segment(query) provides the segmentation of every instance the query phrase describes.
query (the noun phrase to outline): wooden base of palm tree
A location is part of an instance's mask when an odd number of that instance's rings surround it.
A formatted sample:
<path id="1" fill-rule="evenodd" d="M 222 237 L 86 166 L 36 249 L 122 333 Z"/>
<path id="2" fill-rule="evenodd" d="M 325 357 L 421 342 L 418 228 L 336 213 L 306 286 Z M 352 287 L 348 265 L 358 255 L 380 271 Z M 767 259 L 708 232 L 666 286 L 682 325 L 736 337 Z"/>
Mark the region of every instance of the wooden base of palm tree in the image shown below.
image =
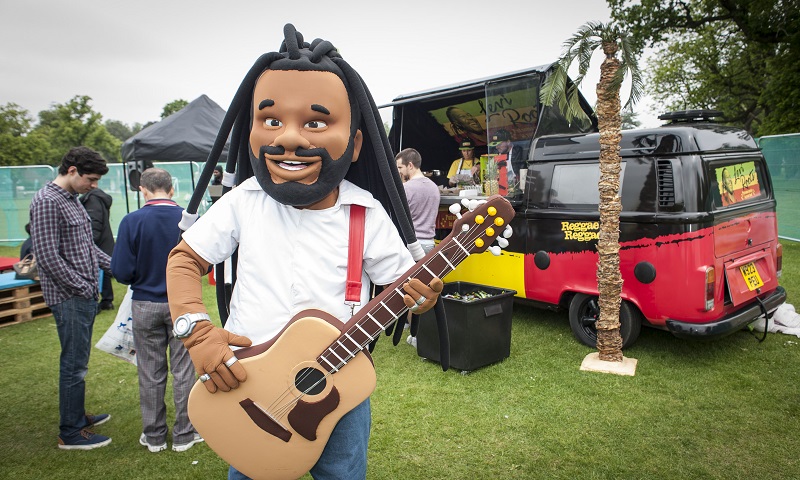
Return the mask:
<path id="1" fill-rule="evenodd" d="M 628 376 L 635 376 L 636 367 L 638 363 L 636 359 L 624 357 L 619 361 L 608 361 L 600 360 L 598 352 L 592 352 L 585 357 L 581 365 L 580 370 L 614 374 Z"/>

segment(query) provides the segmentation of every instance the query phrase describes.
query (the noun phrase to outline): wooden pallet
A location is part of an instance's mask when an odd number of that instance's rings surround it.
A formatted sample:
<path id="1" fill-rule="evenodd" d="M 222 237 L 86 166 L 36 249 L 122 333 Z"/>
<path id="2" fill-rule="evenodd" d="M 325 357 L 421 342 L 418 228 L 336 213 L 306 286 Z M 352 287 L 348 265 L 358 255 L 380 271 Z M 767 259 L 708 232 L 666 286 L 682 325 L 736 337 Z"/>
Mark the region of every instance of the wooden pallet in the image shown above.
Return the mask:
<path id="1" fill-rule="evenodd" d="M 44 301 L 40 284 L 36 283 L 0 290 L 0 327 L 18 324 L 23 322 L 45 317 L 51 315 L 51 311 Z"/>

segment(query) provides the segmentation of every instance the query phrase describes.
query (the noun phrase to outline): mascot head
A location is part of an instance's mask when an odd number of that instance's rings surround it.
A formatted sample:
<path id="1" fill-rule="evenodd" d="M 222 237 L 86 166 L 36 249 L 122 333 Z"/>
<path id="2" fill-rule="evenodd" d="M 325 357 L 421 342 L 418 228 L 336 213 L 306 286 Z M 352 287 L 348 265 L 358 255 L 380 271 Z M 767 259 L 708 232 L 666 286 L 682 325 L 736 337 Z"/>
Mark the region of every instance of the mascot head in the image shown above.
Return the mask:
<path id="1" fill-rule="evenodd" d="M 370 93 L 360 76 L 340 55 L 330 42 L 318 39 L 308 44 L 290 23 L 284 27 L 284 39 L 278 52 L 267 53 L 258 58 L 241 83 L 230 105 L 209 158 L 209 162 L 216 162 L 230 134 L 230 146 L 226 172 L 236 173 L 237 184 L 254 175 L 262 189 L 277 201 L 290 206 L 305 207 L 314 205 L 336 196 L 340 182 L 345 179 L 370 192 L 386 209 L 406 242 L 416 241 L 402 185 L 380 116 Z M 205 170 L 199 181 L 203 183 Z M 188 210 L 193 213 L 191 201 Z"/>
<path id="2" fill-rule="evenodd" d="M 370 192 L 384 207 L 407 244 L 416 244 L 416 239 L 403 187 L 383 124 L 372 96 L 360 76 L 340 55 L 330 42 L 318 39 L 308 44 L 290 23 L 284 27 L 284 39 L 278 52 L 265 53 L 258 58 L 242 81 L 228 109 L 198 183 L 207 186 L 226 143 L 230 140 L 223 192 L 253 176 L 264 191 L 277 201 L 289 206 L 302 207 L 316 206 L 337 198 L 339 184 L 345 179 Z M 186 210 L 191 215 L 196 213 L 205 192 L 204 188 L 196 188 Z"/>
<path id="3" fill-rule="evenodd" d="M 334 58 L 340 58 L 330 43 L 318 41 L 311 45 L 304 44 L 291 27 L 281 48 L 282 58 L 273 61 L 259 76 L 254 85 L 250 107 L 249 155 L 253 172 L 262 188 L 278 202 L 293 206 L 327 205 L 326 199 L 335 201 L 338 186 L 350 169 L 351 163 L 357 161 L 364 137 L 360 129 L 361 118 L 358 102 L 342 69 L 335 63 Z"/>

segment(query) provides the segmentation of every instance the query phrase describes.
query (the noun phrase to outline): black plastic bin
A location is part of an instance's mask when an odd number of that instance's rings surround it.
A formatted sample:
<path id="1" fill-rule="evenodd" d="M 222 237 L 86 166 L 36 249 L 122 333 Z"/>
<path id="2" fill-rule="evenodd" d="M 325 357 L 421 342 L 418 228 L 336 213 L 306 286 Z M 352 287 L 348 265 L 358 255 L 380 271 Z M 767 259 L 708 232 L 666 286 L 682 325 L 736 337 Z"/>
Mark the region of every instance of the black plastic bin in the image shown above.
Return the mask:
<path id="1" fill-rule="evenodd" d="M 450 343 L 450 367 L 464 371 L 470 371 L 502 360 L 510 356 L 511 333 L 514 290 L 502 289 L 465 282 L 453 282 L 445 284 L 442 294 L 447 318 Z M 421 316 L 417 337 L 417 351 L 419 356 L 436 362 L 440 362 L 439 338 L 435 315 L 433 309 Z M 443 295 L 458 293 L 464 295 L 480 290 L 488 293 L 492 297 L 470 301 L 448 298 Z"/>

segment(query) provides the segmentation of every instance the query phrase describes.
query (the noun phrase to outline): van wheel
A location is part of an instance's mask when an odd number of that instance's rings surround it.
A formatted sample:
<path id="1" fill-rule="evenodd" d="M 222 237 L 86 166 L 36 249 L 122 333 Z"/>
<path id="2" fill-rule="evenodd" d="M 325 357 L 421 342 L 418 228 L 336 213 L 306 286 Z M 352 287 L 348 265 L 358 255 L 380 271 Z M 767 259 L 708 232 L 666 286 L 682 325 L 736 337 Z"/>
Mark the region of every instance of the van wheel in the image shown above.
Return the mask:
<path id="1" fill-rule="evenodd" d="M 572 298 L 569 308 L 569 318 L 570 326 L 575 337 L 582 343 L 596 349 L 597 338 L 596 323 L 600 313 L 598 297 L 579 293 Z M 640 334 L 642 324 L 640 312 L 631 303 L 623 300 L 620 309 L 620 331 L 623 343 L 622 347 L 626 348 L 633 344 Z"/>

